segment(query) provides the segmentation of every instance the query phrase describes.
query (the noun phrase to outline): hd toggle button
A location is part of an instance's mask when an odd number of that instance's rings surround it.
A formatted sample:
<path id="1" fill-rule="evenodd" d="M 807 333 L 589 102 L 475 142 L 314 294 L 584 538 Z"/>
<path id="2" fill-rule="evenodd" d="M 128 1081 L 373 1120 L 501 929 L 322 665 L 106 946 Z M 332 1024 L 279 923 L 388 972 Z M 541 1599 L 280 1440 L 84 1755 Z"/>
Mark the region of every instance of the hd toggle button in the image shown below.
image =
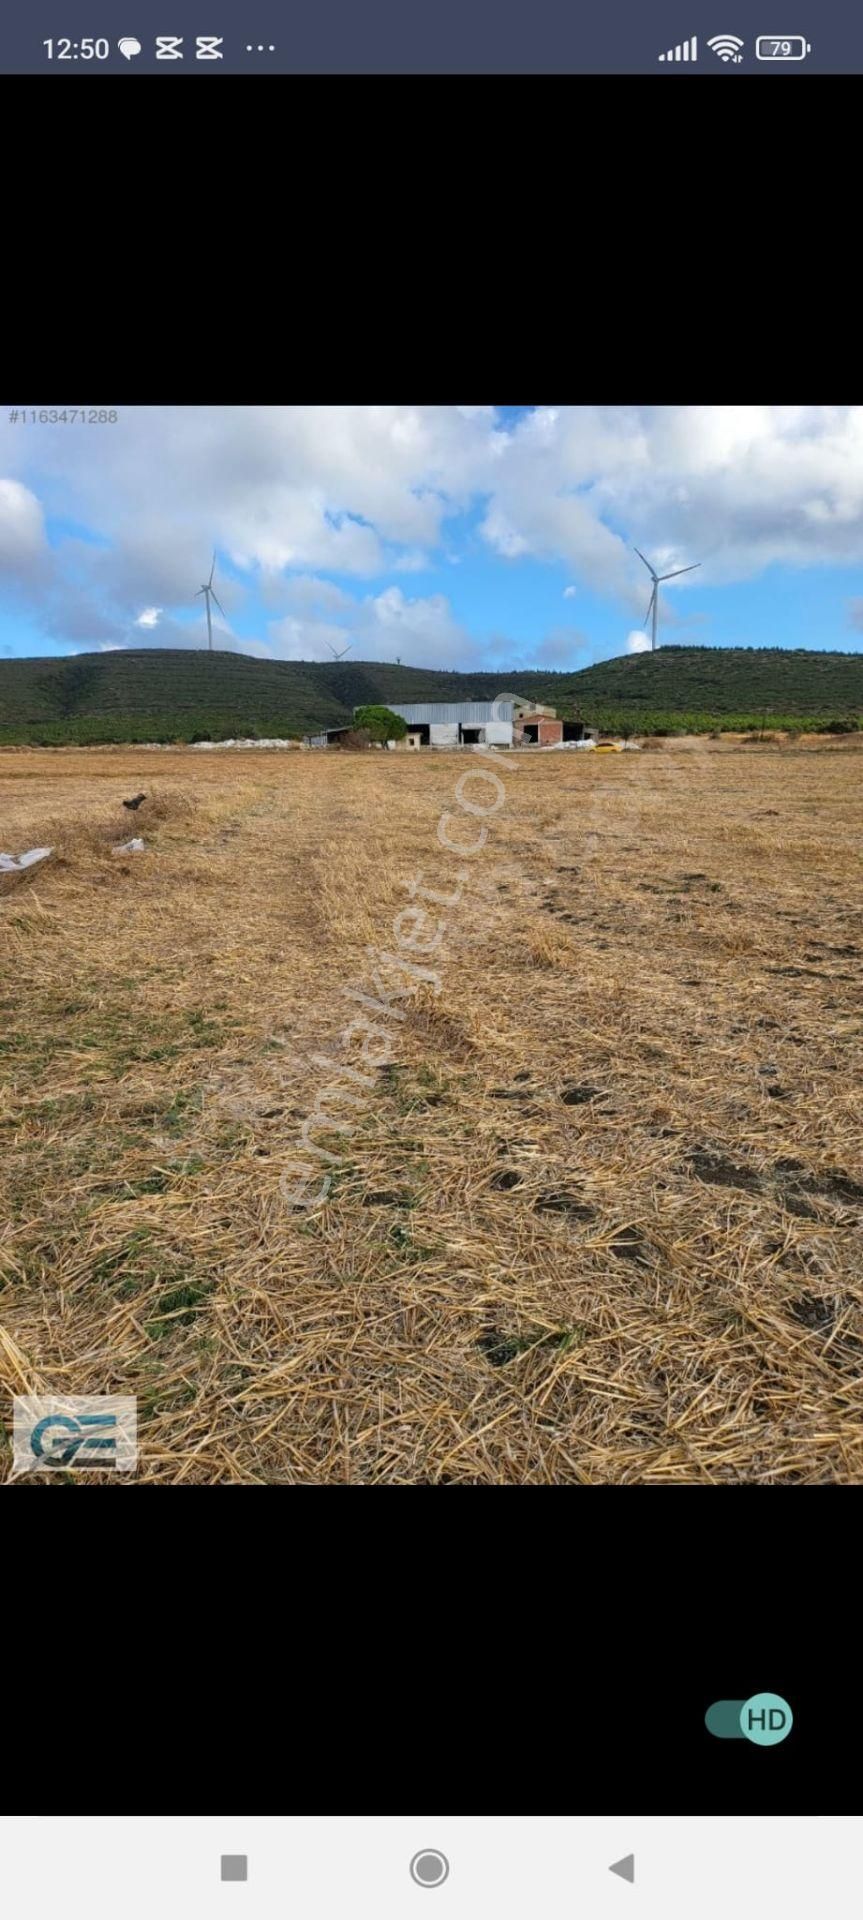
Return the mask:
<path id="1" fill-rule="evenodd" d="M 720 1739 L 746 1739 L 759 1746 L 772 1746 L 784 1740 L 790 1732 L 793 1724 L 793 1715 L 790 1705 L 778 1695 L 763 1693 L 744 1701 L 723 1700 L 711 1704 L 705 1716 L 705 1725 L 711 1734 Z"/>

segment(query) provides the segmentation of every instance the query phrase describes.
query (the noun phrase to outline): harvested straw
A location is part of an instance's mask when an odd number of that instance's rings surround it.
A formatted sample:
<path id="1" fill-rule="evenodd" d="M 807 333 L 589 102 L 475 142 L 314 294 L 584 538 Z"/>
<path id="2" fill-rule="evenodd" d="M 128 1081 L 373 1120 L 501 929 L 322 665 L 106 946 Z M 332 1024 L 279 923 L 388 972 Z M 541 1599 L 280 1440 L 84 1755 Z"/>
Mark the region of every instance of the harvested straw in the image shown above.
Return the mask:
<path id="1" fill-rule="evenodd" d="M 756 754 L 725 740 L 656 755 L 521 757 L 461 907 L 448 915 L 439 986 L 417 993 L 353 1130 L 330 1140 L 338 1159 L 327 1204 L 310 1214 L 286 1204 L 282 1182 L 322 1076 L 315 1054 L 337 1054 L 349 987 L 369 979 L 368 945 L 385 949 L 411 877 L 451 886 L 435 832 L 465 762 L 452 756 L 161 754 L 153 801 L 140 811 L 148 858 L 111 860 L 122 796 L 149 785 L 135 752 L 7 753 L 0 760 L 4 845 L 58 844 L 57 858 L 0 902 L 4 1079 L 0 1116 L 5 1220 L 0 1231 L 0 1377 L 6 1390 L 137 1394 L 143 1483 L 848 1483 L 863 1479 L 859 953 L 863 942 L 858 748 Z"/>

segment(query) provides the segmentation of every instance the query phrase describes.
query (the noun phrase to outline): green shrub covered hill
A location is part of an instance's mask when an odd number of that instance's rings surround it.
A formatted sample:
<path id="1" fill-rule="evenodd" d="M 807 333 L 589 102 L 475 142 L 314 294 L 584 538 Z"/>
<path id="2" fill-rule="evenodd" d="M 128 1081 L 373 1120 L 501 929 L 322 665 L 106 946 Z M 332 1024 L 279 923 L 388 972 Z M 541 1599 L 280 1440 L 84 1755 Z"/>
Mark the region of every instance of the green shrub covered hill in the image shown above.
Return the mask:
<path id="1" fill-rule="evenodd" d="M 576 717 L 607 732 L 631 734 L 796 729 L 810 731 L 856 729 L 863 721 L 863 654 L 782 649 L 665 647 L 654 653 L 626 655 L 577 671 L 460 672 L 365 661 L 297 662 L 267 661 L 228 651 L 146 649 L 0 661 L 0 743 L 57 745 L 295 736 L 348 722 L 356 706 L 382 707 L 393 703 L 487 699 L 504 690 L 554 706 L 562 717 Z"/>

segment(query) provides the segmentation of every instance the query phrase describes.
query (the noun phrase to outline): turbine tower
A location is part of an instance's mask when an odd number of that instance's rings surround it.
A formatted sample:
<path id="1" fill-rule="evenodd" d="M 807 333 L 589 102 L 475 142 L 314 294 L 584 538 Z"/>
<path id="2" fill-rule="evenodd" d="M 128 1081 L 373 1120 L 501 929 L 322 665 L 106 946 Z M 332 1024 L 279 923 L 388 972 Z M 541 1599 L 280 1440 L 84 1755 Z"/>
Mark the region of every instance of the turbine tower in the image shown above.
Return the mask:
<path id="1" fill-rule="evenodd" d="M 639 549 L 634 549 L 651 575 L 653 584 L 651 596 L 644 622 L 645 628 L 652 613 L 651 650 L 656 650 L 657 640 L 658 587 L 660 583 L 692 570 L 697 570 L 701 563 L 695 563 L 691 566 L 675 570 L 660 576 Z"/>
<path id="2" fill-rule="evenodd" d="M 208 635 L 208 648 L 211 653 L 213 649 L 212 636 L 212 627 L 210 603 L 212 598 L 225 620 L 228 620 L 212 586 L 214 574 L 216 554 L 214 550 L 211 572 L 208 582 L 202 585 L 194 597 L 204 594 L 207 617 Z"/>

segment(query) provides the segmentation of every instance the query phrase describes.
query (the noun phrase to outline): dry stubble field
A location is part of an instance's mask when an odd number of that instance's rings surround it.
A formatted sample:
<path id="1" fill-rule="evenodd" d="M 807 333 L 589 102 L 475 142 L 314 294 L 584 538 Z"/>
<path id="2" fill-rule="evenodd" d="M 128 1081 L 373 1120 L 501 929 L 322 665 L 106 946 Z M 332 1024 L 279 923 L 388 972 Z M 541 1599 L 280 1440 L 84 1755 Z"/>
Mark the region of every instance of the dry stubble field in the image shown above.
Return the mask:
<path id="1" fill-rule="evenodd" d="M 142 1463 L 136 1483 L 845 1483 L 863 1480 L 859 955 L 863 944 L 859 795 L 863 756 L 855 744 L 747 747 L 707 742 L 639 754 L 511 756 L 483 850 L 462 863 L 439 846 L 436 827 L 472 757 L 19 750 L 0 753 L 0 847 L 56 843 L 56 858 L 38 873 L 0 882 L 2 989 L 0 1337 L 4 1472 L 14 1392 L 124 1392 L 138 1395 Z M 393 952 L 393 917 L 409 904 L 408 881 L 451 891 L 459 865 L 467 876 L 432 963 L 439 976 L 401 999 L 392 1056 L 354 1110 L 329 1104 L 347 1130 L 314 1135 L 335 1157 L 327 1202 L 306 1211 L 289 1198 L 303 1120 L 335 1073 L 313 1057 L 345 1058 L 338 1036 L 359 1009 L 344 989 L 373 993 L 370 949 Z M 114 857 L 110 843 L 141 831 L 146 853 Z M 140 787 L 151 796 L 134 818 L 118 802 Z M 474 838 L 479 820 L 463 813 L 450 832 Z"/>

